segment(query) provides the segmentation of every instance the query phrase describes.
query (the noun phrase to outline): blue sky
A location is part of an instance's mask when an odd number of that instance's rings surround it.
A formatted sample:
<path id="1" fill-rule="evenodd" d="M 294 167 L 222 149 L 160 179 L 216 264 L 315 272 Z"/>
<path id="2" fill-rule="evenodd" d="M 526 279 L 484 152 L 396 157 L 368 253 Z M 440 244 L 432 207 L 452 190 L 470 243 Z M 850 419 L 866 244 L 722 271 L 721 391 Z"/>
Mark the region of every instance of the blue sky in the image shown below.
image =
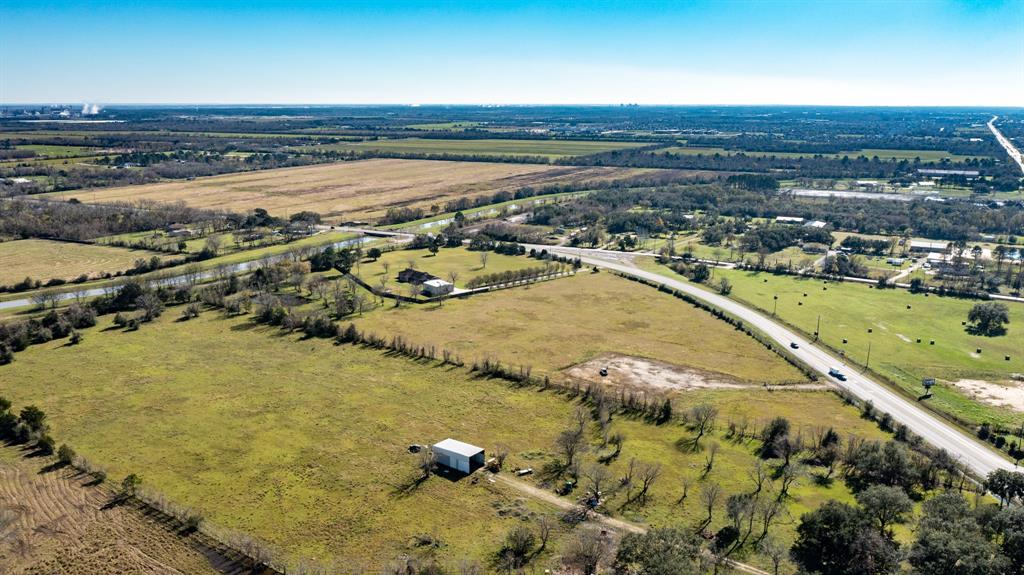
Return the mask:
<path id="1" fill-rule="evenodd" d="M 1024 105 L 1024 0 L 978 2 L 918 1 L 520 2 L 483 1 L 465 2 L 322 2 L 304 1 L 54 2 L 0 0 L 0 102 L 202 103 L 536 103 L 940 105 Z"/>

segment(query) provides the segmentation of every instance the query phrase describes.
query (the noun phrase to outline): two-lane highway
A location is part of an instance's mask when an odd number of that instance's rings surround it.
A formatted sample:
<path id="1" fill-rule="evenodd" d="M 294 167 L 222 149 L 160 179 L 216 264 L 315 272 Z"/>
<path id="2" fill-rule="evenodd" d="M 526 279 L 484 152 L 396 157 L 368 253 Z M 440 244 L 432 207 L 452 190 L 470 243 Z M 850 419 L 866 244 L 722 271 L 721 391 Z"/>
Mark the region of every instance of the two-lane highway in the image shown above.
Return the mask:
<path id="1" fill-rule="evenodd" d="M 724 296 L 698 287 L 693 284 L 637 268 L 626 258 L 613 252 L 553 246 L 526 246 L 570 257 L 579 257 L 584 263 L 617 271 L 624 274 L 658 283 L 696 297 L 736 317 L 771 338 L 780 346 L 787 346 L 795 342 L 800 348 L 787 350 L 824 377 L 862 400 L 871 400 L 879 411 L 886 412 L 932 445 L 945 450 L 979 475 L 985 475 L 996 469 L 1015 469 L 1014 465 L 984 444 L 881 383 L 859 372 L 859 367 L 847 364 L 824 349 L 768 316 Z M 829 375 L 829 369 L 836 366 L 846 376 L 846 380 L 837 380 Z"/>

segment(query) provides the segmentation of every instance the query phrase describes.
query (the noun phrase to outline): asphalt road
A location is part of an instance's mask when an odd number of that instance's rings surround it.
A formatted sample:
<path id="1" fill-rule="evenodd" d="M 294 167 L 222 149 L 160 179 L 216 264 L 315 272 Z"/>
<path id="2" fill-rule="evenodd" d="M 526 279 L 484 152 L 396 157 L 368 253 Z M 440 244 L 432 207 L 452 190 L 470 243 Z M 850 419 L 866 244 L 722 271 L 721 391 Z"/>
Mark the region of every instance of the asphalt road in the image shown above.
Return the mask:
<path id="1" fill-rule="evenodd" d="M 997 140 L 1004 148 L 1013 161 L 1017 164 L 1023 174 L 1024 172 L 1024 157 L 1022 157 L 1022 153 L 1015 147 L 1011 141 L 1007 138 L 995 127 L 994 122 L 997 120 L 998 116 L 993 116 L 987 125 Z"/>
<path id="2" fill-rule="evenodd" d="M 860 366 L 849 365 L 817 345 L 768 316 L 726 297 L 686 282 L 636 268 L 628 257 L 609 251 L 535 245 L 529 246 L 572 257 L 580 257 L 584 263 L 613 270 L 655 282 L 691 295 L 739 318 L 776 341 L 780 346 L 789 346 L 792 341 L 799 345 L 799 349 L 789 349 L 791 353 L 820 374 L 825 379 L 848 391 L 861 400 L 871 400 L 879 411 L 886 412 L 934 446 L 944 449 L 966 466 L 983 476 L 999 468 L 1014 470 L 1015 466 L 987 446 L 953 425 L 930 413 L 927 409 L 891 390 L 887 386 L 859 372 Z M 831 367 L 837 367 L 847 378 L 843 381 L 832 377 L 828 374 Z"/>

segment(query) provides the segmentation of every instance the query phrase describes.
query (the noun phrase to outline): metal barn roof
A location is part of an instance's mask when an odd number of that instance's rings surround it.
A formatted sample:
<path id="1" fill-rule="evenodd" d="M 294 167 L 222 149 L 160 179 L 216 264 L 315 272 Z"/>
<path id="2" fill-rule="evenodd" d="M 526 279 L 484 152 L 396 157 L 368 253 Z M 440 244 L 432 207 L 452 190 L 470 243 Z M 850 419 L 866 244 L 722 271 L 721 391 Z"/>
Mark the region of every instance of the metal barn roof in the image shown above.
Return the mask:
<path id="1" fill-rule="evenodd" d="M 467 457 L 471 457 L 484 451 L 484 449 L 479 447 L 468 444 L 451 438 L 448 438 L 436 444 L 433 447 L 437 448 Z"/>

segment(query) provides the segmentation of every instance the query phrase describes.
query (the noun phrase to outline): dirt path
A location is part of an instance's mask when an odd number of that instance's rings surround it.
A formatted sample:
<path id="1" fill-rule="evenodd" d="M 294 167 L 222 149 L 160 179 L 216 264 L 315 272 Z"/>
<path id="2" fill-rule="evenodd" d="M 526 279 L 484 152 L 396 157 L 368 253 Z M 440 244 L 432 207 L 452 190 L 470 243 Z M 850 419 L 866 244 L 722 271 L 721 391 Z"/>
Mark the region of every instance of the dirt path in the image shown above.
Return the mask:
<path id="1" fill-rule="evenodd" d="M 488 477 L 499 483 L 515 489 L 523 494 L 547 503 L 557 508 L 569 511 L 578 507 L 571 502 L 561 498 L 551 492 L 506 475 L 492 474 Z M 619 531 L 643 534 L 647 532 L 647 528 L 634 523 L 609 517 L 599 513 L 593 512 L 587 516 L 605 526 Z M 725 564 L 738 571 L 752 575 L 770 575 L 768 572 L 752 566 L 729 559 L 725 559 Z"/>

